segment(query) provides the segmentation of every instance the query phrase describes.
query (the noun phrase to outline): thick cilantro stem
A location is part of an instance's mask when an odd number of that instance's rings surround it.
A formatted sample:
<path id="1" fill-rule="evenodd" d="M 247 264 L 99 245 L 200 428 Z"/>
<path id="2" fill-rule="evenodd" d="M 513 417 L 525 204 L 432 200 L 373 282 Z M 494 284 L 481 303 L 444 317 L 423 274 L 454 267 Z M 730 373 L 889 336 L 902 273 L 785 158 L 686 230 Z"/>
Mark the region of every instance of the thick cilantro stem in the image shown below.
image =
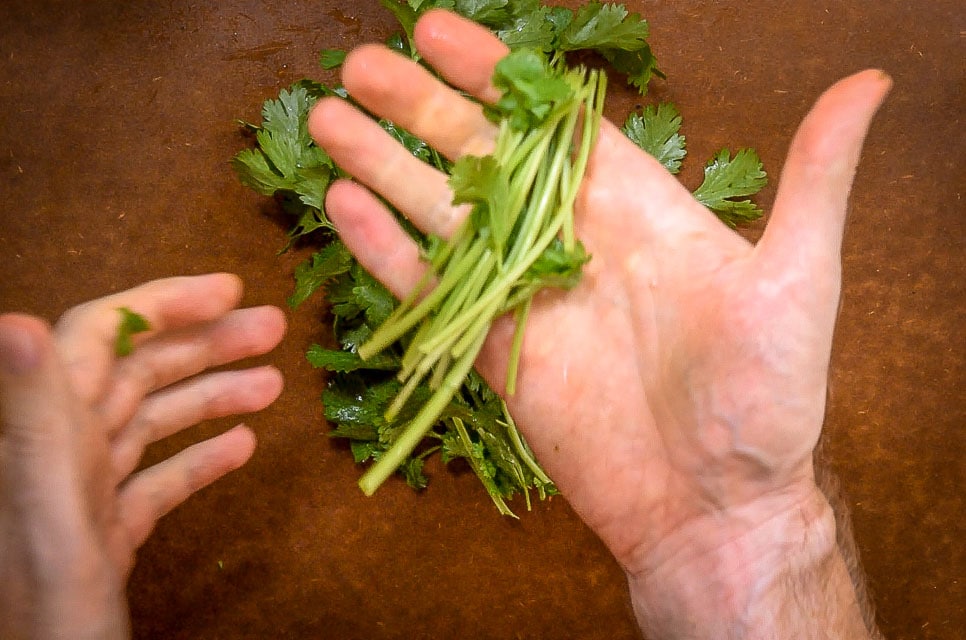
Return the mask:
<path id="1" fill-rule="evenodd" d="M 511 396 L 515 394 L 516 390 L 516 382 L 518 374 L 520 356 L 522 349 L 524 331 L 532 304 L 532 298 L 528 297 L 516 308 L 515 319 L 516 326 L 512 340 L 506 375 L 506 393 Z"/>
<path id="2" fill-rule="evenodd" d="M 548 485 L 552 483 L 550 479 L 539 465 L 535 459 L 532 452 L 521 436 L 504 400 L 502 405 L 506 426 L 507 432 L 518 456 L 541 484 Z"/>

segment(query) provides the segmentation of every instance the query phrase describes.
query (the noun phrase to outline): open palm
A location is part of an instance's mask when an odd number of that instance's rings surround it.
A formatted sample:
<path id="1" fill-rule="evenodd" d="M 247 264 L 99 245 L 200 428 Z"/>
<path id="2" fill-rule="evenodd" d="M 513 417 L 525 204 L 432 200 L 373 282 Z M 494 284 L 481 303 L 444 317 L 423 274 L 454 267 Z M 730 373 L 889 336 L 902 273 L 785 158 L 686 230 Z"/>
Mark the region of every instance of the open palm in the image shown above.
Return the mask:
<path id="1" fill-rule="evenodd" d="M 52 328 L 40 319 L 15 313 L 0 316 L 0 638 L 119 638 L 128 635 L 124 587 L 137 551 L 161 517 L 203 487 L 247 462 L 255 446 L 253 432 L 242 425 L 196 444 L 155 465 L 138 468 L 146 446 L 207 419 L 261 410 L 281 393 L 282 377 L 272 366 L 213 372 L 205 370 L 269 351 L 280 341 L 286 325 L 281 311 L 273 307 L 235 308 L 242 294 L 240 280 L 226 273 L 158 280 L 73 308 Z M 135 338 L 139 344 L 132 354 L 119 359 L 113 351 L 121 307 L 129 307 L 147 318 L 152 330 Z"/>
<path id="2" fill-rule="evenodd" d="M 506 400 L 542 464 L 577 511 L 601 537 L 632 576 L 678 559 L 685 540 L 699 553 L 721 545 L 781 513 L 802 508 L 817 497 L 810 459 L 821 429 L 829 358 L 839 290 L 839 253 L 848 192 L 869 121 L 889 86 L 881 74 L 870 70 L 840 82 L 819 101 L 793 142 L 772 216 L 762 241 L 754 247 L 711 216 L 673 176 L 604 121 L 576 207 L 577 234 L 593 257 L 579 286 L 569 292 L 545 291 L 537 296 L 528 322 L 516 395 Z M 466 211 L 452 206 L 446 177 L 411 156 L 362 113 L 336 98 L 321 101 L 309 118 L 312 135 L 359 182 L 339 181 L 330 190 L 326 207 L 346 244 L 363 264 L 397 295 L 404 296 L 423 271 L 417 249 L 374 193 L 388 200 L 426 232 L 448 234 Z M 479 106 L 441 83 L 418 65 L 381 47 L 368 46 L 351 53 L 344 66 L 344 83 L 353 98 L 369 110 L 414 132 L 451 158 L 490 150 L 496 133 Z M 416 26 L 417 49 L 451 84 L 486 102 L 498 97 L 490 83 L 493 67 L 507 49 L 485 30 L 445 12 L 430 12 Z M 495 326 L 476 366 L 496 389 L 502 388 L 513 324 L 506 318 Z"/>

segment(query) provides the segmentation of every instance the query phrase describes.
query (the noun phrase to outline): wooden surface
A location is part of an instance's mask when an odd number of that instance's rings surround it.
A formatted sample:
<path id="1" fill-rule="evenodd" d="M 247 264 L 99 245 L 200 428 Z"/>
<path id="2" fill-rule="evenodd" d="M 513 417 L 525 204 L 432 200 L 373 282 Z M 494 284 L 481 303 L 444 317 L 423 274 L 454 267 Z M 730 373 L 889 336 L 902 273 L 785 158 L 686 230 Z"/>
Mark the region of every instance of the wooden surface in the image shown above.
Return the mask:
<path id="1" fill-rule="evenodd" d="M 627 3 L 651 20 L 653 48 L 670 80 L 653 85 L 654 96 L 676 102 L 684 117 L 691 159 L 682 178 L 693 187 L 704 159 L 720 146 L 755 146 L 775 178 L 796 125 L 819 93 L 838 78 L 866 67 L 882 67 L 895 78 L 895 90 L 874 124 L 857 179 L 844 246 L 844 296 L 833 361 L 826 445 L 853 509 L 856 536 L 887 638 L 961 638 L 966 624 L 964 578 L 964 320 L 964 37 L 960 2 L 706 0 Z M 247 282 L 246 303 L 285 304 L 294 267 L 309 249 L 279 255 L 286 227 L 271 204 L 237 184 L 228 159 L 247 143 L 233 119 L 256 120 L 262 101 L 302 76 L 333 79 L 316 68 L 318 50 L 385 38 L 393 24 L 378 2 L 224 0 L 219 3 L 5 0 L 0 10 L 0 310 L 26 310 L 53 319 L 73 304 L 156 277 L 221 270 L 237 271 Z M 328 440 L 318 398 L 325 382 L 301 357 L 310 343 L 329 340 L 318 301 L 290 314 L 291 330 L 279 351 L 266 358 L 286 373 L 287 389 L 275 406 L 248 419 L 261 441 L 251 465 L 201 493 L 166 518 L 141 552 L 129 589 L 136 638 L 637 638 L 621 572 L 561 499 L 540 505 L 516 523 L 498 516 L 473 476 L 433 468 L 430 489 L 419 495 L 394 481 L 369 500 L 354 488 L 359 471 L 343 447 Z M 160 444 L 149 453 L 153 460 L 228 425 L 219 421 Z M 615 87 L 608 113 L 621 120 L 637 98 Z M 775 194 L 773 185 L 759 199 L 766 209 Z"/>

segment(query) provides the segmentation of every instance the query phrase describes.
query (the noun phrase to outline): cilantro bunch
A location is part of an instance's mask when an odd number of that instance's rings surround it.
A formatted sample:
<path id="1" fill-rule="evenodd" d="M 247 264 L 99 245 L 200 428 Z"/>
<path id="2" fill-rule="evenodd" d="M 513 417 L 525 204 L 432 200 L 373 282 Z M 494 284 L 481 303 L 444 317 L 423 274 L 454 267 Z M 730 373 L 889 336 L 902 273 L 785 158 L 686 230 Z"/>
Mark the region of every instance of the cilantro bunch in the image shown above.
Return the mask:
<path id="1" fill-rule="evenodd" d="M 521 493 L 529 510 L 532 490 L 541 499 L 556 492 L 553 483 L 541 469 L 501 399 L 471 368 L 493 316 L 512 311 L 519 323 L 507 377 L 510 394 L 530 297 L 541 286 L 574 286 L 588 257 L 573 234 L 571 200 L 576 195 L 594 129 L 575 137 L 588 143 L 575 154 L 562 141 L 574 131 L 545 136 L 563 122 L 576 127 L 574 103 L 599 116 L 603 98 L 603 74 L 590 81 L 565 69 L 567 53 L 586 50 L 600 56 L 644 95 L 653 76 L 663 77 L 647 43 L 648 23 L 619 4 L 588 2 L 575 11 L 543 5 L 537 0 L 380 0 L 398 19 L 403 31 L 388 38 L 387 45 L 418 61 L 411 34 L 420 15 L 431 8 L 447 8 L 488 27 L 516 53 L 500 64 L 493 83 L 504 92 L 503 100 L 485 110 L 501 126 L 496 149 L 490 157 L 465 157 L 452 164 L 423 141 L 384 119 L 379 124 L 415 156 L 448 174 L 457 201 L 473 206 L 467 224 L 447 243 L 406 227 L 423 247 L 437 285 L 400 302 L 358 264 L 338 238 L 324 211 L 327 186 L 345 173 L 308 136 L 306 125 L 309 110 L 320 97 L 336 95 L 351 100 L 343 89 L 304 79 L 263 104 L 261 125 L 242 123 L 255 137 L 255 147 L 240 151 L 231 162 L 242 183 L 276 200 L 294 219 L 289 242 L 304 239 L 321 244 L 316 254 L 297 268 L 290 303 L 293 309 L 320 290 L 329 304 L 338 350 L 313 346 L 306 355 L 311 365 L 329 372 L 322 399 L 333 437 L 347 439 L 355 462 L 374 461 L 360 483 L 368 494 L 396 470 L 417 490 L 426 487 L 425 459 L 437 453 L 445 463 L 462 459 L 475 472 L 502 514 L 513 515 L 506 501 Z M 706 164 L 704 181 L 693 194 L 730 227 L 759 217 L 763 212 L 748 199 L 764 186 L 767 178 L 753 149 L 722 150 Z M 687 154 L 680 116 L 672 104 L 658 104 L 629 115 L 622 129 L 626 136 L 676 174 Z M 564 197 L 538 216 L 529 215 L 530 195 L 561 179 L 551 177 L 559 163 L 571 164 Z M 344 51 L 323 50 L 321 66 L 334 69 L 345 59 Z M 597 126 L 587 117 L 582 126 Z"/>
<path id="2" fill-rule="evenodd" d="M 534 293 L 544 286 L 573 285 L 587 256 L 573 235 L 573 206 L 602 117 L 605 77 L 596 71 L 568 70 L 563 64 L 553 65 L 533 50 L 516 50 L 497 64 L 493 83 L 504 90 L 503 97 L 487 111 L 500 125 L 494 154 L 481 157 L 465 155 L 454 163 L 449 181 L 454 193 L 454 204 L 471 203 L 471 212 L 451 239 L 432 243 L 426 255 L 431 268 L 421 282 L 357 351 L 364 362 L 381 353 L 400 340 L 407 340 L 397 377 L 403 385 L 385 412 L 385 419 L 393 423 L 413 393 L 428 381 L 432 394 L 402 430 L 396 440 L 359 481 L 364 493 L 371 495 L 411 453 L 440 418 L 470 372 L 494 320 L 512 311 L 518 324 L 509 359 L 506 394 L 513 394 L 525 325 Z"/>

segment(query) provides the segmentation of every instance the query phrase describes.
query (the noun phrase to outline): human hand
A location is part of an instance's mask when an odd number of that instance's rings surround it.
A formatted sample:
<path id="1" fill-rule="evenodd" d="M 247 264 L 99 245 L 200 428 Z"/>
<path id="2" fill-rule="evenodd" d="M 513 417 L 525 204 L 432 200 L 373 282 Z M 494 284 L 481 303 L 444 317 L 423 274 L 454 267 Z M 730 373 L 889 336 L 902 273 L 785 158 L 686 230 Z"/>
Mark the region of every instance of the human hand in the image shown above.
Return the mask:
<path id="1" fill-rule="evenodd" d="M 268 352 L 278 344 L 286 328 L 283 314 L 274 307 L 235 309 L 241 297 L 241 281 L 227 273 L 160 280 L 78 306 L 64 315 L 53 329 L 39 319 L 19 314 L 0 315 L 0 638 L 118 638 L 128 636 L 125 584 L 138 549 L 161 517 L 203 487 L 247 462 L 256 444 L 252 431 L 243 425 L 192 446 L 165 461 L 140 471 L 136 469 L 146 446 L 204 420 L 261 410 L 277 398 L 282 388 L 281 374 L 272 367 L 202 373 L 207 369 Z M 121 307 L 128 307 L 148 319 L 152 330 L 135 336 L 136 350 L 121 359 L 113 354 Z"/>
<path id="2" fill-rule="evenodd" d="M 516 394 L 506 401 L 542 465 L 587 524 L 596 531 L 628 573 L 640 619 L 656 636 L 670 635 L 682 618 L 698 629 L 767 594 L 789 573 L 831 557 L 840 578 L 841 560 L 833 558 L 835 535 L 827 503 L 815 484 L 811 457 L 822 427 L 832 337 L 840 286 L 840 247 L 848 194 L 868 124 L 891 83 L 879 72 L 869 70 L 839 82 L 820 99 L 793 140 L 771 217 L 761 241 L 754 247 L 715 219 L 678 181 L 606 121 L 602 126 L 576 206 L 576 231 L 592 258 L 577 289 L 543 292 L 535 299 L 526 329 Z M 447 235 L 458 225 L 466 209 L 453 207 L 446 177 L 409 155 L 367 117 L 339 99 L 322 100 L 308 121 L 312 135 L 358 182 L 341 181 L 331 186 L 326 207 L 343 240 L 363 265 L 402 298 L 425 270 L 417 249 L 373 192 L 391 202 L 425 232 Z M 423 138 L 449 158 L 491 150 L 496 130 L 478 107 L 410 61 L 378 46 L 367 46 L 350 53 L 343 70 L 343 85 L 362 106 Z M 490 83 L 493 67 L 507 49 L 486 31 L 447 13 L 430 12 L 415 27 L 420 54 L 450 82 L 484 102 L 499 97 Z M 476 366 L 495 389 L 502 389 L 513 322 L 506 317 L 493 328 Z"/>

